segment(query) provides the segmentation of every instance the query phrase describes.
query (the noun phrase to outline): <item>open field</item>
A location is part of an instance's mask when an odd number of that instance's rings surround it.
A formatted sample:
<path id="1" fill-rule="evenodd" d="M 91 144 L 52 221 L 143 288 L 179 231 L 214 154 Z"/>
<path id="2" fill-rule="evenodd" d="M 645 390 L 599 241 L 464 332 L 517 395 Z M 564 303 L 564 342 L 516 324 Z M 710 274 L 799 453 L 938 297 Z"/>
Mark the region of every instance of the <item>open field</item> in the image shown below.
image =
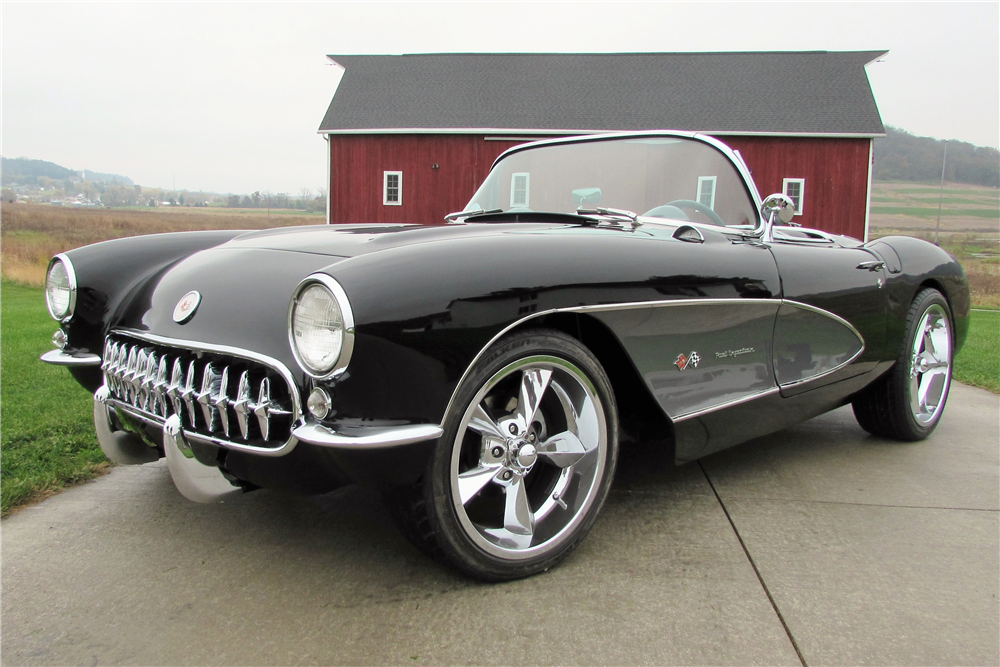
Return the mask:
<path id="1" fill-rule="evenodd" d="M 946 183 L 941 203 L 940 245 L 962 263 L 969 281 L 974 305 L 1000 308 L 1000 190 L 982 186 Z M 869 234 L 870 238 L 894 235 L 914 236 L 933 242 L 937 226 L 939 187 L 931 184 L 923 186 L 909 182 L 874 182 L 873 187 Z"/>
<path id="2" fill-rule="evenodd" d="M 146 234 L 212 229 L 263 229 L 274 227 L 321 224 L 325 223 L 325 216 L 284 210 L 239 209 L 195 207 L 128 209 L 86 209 L 30 204 L 4 204 L 0 208 L 0 266 L 4 278 L 21 284 L 42 286 L 49 259 L 55 254 L 80 246 L 116 238 Z"/>

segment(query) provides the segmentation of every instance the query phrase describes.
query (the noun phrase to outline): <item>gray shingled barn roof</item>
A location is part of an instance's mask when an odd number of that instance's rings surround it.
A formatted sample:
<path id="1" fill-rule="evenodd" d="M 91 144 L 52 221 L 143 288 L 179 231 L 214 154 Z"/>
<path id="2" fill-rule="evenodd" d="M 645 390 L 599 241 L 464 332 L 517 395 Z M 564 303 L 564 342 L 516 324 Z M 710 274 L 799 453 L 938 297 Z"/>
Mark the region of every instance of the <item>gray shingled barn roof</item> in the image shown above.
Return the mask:
<path id="1" fill-rule="evenodd" d="M 670 129 L 724 133 L 827 134 L 872 136 L 885 134 L 864 67 L 886 51 L 855 52 L 632 53 L 612 54 L 476 54 L 332 55 L 328 57 L 346 70 L 319 129 L 321 133 L 356 133 L 452 131 L 580 131 Z"/>

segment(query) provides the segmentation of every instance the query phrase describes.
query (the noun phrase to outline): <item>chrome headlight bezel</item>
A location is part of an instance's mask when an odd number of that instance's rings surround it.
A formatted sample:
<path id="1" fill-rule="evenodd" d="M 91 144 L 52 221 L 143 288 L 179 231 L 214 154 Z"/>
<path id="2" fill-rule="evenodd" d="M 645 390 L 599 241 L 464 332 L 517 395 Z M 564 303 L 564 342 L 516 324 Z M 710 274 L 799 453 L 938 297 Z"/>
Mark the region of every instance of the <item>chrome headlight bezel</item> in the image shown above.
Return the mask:
<path id="1" fill-rule="evenodd" d="M 61 253 L 56 255 L 51 259 L 46 271 L 45 288 L 45 299 L 47 308 L 51 317 L 60 322 L 67 322 L 74 316 L 77 299 L 77 281 L 74 266 L 65 254 Z M 67 306 L 62 312 L 57 312 L 50 296 L 50 278 L 53 268 L 57 264 L 61 264 L 67 276 L 67 286 L 69 294 Z"/>
<path id="2" fill-rule="evenodd" d="M 337 281 L 327 274 L 317 273 L 304 278 L 296 287 L 289 304 L 287 319 L 287 328 L 290 347 L 297 364 L 309 376 L 318 380 L 327 380 L 342 374 L 349 364 L 353 353 L 355 325 L 352 309 L 346 293 Z M 313 368 L 305 361 L 298 348 L 294 333 L 294 314 L 303 291 L 317 284 L 327 290 L 332 297 L 339 310 L 343 324 L 340 354 L 330 367 L 323 369 Z"/>

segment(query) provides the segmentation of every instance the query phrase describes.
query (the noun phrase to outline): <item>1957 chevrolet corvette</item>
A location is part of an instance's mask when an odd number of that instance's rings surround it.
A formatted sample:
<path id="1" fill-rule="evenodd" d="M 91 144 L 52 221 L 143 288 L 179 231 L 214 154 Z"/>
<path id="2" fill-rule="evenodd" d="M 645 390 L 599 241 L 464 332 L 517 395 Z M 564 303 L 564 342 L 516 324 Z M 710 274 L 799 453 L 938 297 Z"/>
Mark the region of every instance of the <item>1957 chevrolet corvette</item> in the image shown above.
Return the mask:
<path id="1" fill-rule="evenodd" d="M 208 231 L 127 238 L 83 247 L 54 257 L 48 271 L 45 300 L 59 327 L 44 361 L 64 365 L 94 396 L 94 424 L 105 455 L 119 464 L 138 464 L 164 457 L 180 493 L 200 502 L 262 487 L 318 494 L 355 481 L 381 487 L 405 535 L 426 552 L 485 581 L 511 579 L 545 571 L 567 555 L 590 530 L 611 486 L 620 446 L 636 440 L 661 443 L 682 463 L 851 403 L 861 427 L 880 437 L 915 441 L 932 433 L 948 399 L 952 360 L 968 332 L 969 292 L 961 266 L 934 244 L 893 236 L 867 243 L 789 224 L 795 204 L 781 193 L 762 200 L 740 155 L 713 138 L 690 133 L 658 132 L 542 141 L 513 148 L 501 155 L 467 207 L 441 226 L 365 225 L 289 228 L 258 232 Z"/>

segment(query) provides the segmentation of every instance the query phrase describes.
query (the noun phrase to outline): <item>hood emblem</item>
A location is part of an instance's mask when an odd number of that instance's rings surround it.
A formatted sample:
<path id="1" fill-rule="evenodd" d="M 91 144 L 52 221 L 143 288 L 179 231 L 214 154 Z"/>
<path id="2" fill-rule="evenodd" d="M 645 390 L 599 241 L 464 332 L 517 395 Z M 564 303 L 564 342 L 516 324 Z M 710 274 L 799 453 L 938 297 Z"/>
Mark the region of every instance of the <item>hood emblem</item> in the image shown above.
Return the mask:
<path id="1" fill-rule="evenodd" d="M 681 372 L 689 367 L 697 368 L 700 361 L 700 357 L 696 351 L 692 351 L 687 358 L 682 352 L 674 363 Z"/>
<path id="2" fill-rule="evenodd" d="M 191 319 L 195 313 L 201 301 L 202 295 L 197 291 L 193 290 L 183 296 L 176 305 L 173 311 L 173 320 L 177 323 L 183 323 Z"/>

